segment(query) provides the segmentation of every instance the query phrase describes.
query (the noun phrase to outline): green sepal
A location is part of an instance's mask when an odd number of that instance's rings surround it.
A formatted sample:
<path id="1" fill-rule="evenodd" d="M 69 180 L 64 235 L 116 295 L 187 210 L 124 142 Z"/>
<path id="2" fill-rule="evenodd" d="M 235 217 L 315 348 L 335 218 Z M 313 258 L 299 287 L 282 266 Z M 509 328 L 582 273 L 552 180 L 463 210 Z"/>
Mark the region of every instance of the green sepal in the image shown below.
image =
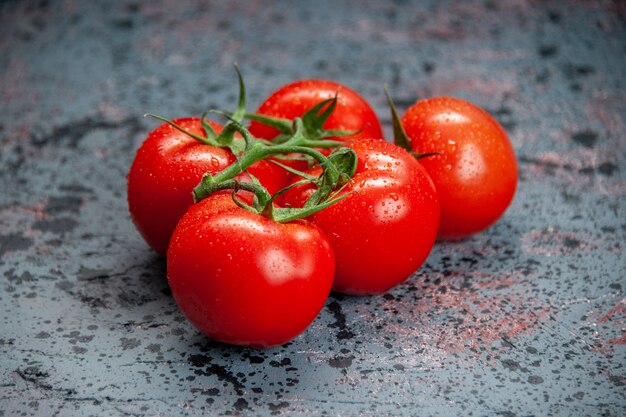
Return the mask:
<path id="1" fill-rule="evenodd" d="M 340 130 L 325 130 L 323 127 L 336 108 L 338 96 L 338 90 L 334 97 L 322 101 L 317 104 L 304 113 L 302 117 L 306 137 L 310 140 L 318 140 L 330 137 L 337 137 L 353 135 L 359 132 Z"/>
<path id="2" fill-rule="evenodd" d="M 315 105 L 303 114 L 302 118 L 306 131 L 316 139 L 323 129 L 323 126 L 335 109 L 337 104 L 337 92 L 334 97 L 329 99 L 324 100 Z"/>
<path id="3" fill-rule="evenodd" d="M 328 157 L 329 160 L 339 172 L 338 184 L 340 185 L 346 182 L 353 177 L 356 171 L 358 162 L 358 158 L 355 151 L 350 148 L 338 148 L 331 153 Z"/>
<path id="4" fill-rule="evenodd" d="M 273 159 L 274 159 L 286 161 L 303 161 L 307 163 L 308 167 L 311 167 L 314 163 L 314 159 L 308 155 L 301 154 L 295 155 L 282 154 L 278 154 L 273 157 Z"/>
<path id="5" fill-rule="evenodd" d="M 294 132 L 292 120 L 280 118 L 265 115 L 261 114 L 251 113 L 245 113 L 245 118 L 251 120 L 256 121 L 265 125 L 273 128 L 285 134 L 290 135 Z"/>
<path id="6" fill-rule="evenodd" d="M 343 137 L 348 136 L 355 135 L 359 134 L 362 130 L 362 129 L 357 131 L 341 130 L 335 129 L 337 130 L 324 130 L 320 131 L 316 138 L 319 139 L 324 139 L 330 137 Z M 344 142 L 335 141 L 341 144 Z M 332 141 L 327 141 L 330 142 Z"/>
<path id="7" fill-rule="evenodd" d="M 213 128 L 207 121 L 206 116 L 209 112 L 203 112 L 201 116 L 201 123 L 207 137 L 210 141 L 215 141 L 216 143 L 217 135 L 217 134 Z"/>
<path id="8" fill-rule="evenodd" d="M 242 155 L 245 150 L 246 144 L 244 140 L 236 139 L 235 139 L 227 146 L 231 151 L 237 158 Z"/>
<path id="9" fill-rule="evenodd" d="M 262 187 L 262 185 L 256 176 L 255 176 L 247 170 L 245 172 L 250 178 L 253 184 L 259 187 Z M 258 205 L 260 204 L 257 193 L 254 194 L 253 203 L 253 207 L 257 208 L 257 210 L 260 206 Z"/>
<path id="10" fill-rule="evenodd" d="M 216 140 L 221 147 L 230 147 L 234 140 L 234 136 L 237 131 L 237 129 L 232 122 L 228 122 L 224 127 L 216 139 Z"/>
<path id="11" fill-rule="evenodd" d="M 216 142 L 211 138 L 207 137 L 203 137 L 190 132 L 185 129 L 171 120 L 155 114 L 148 113 L 143 116 L 146 117 L 151 117 L 166 123 L 183 133 L 202 143 L 210 145 L 218 146 Z"/>
<path id="12" fill-rule="evenodd" d="M 314 207 L 327 199 L 331 193 L 341 186 L 347 183 L 353 177 L 357 167 L 358 159 L 354 150 L 349 148 L 339 148 L 332 152 L 328 157 L 328 165 L 321 174 L 316 182 L 317 189 L 310 197 L 303 207 L 307 208 Z"/>
<path id="13" fill-rule="evenodd" d="M 418 160 L 423 159 L 421 158 L 426 158 L 434 156 L 440 155 L 443 153 L 439 152 L 435 152 L 425 153 L 422 154 L 414 151 L 410 153 Z"/>
<path id="14" fill-rule="evenodd" d="M 211 110 L 212 113 L 226 115 L 229 120 L 215 140 L 219 144 L 223 147 L 229 147 L 233 153 L 237 154 L 238 148 L 232 146 L 235 134 L 239 129 L 233 124 L 239 123 L 243 120 L 245 115 L 246 95 L 245 86 L 242 75 L 236 63 L 234 66 L 238 79 L 239 87 L 239 92 L 238 103 L 235 112 L 231 113 L 227 113 L 215 110 Z"/>
<path id="15" fill-rule="evenodd" d="M 307 179 L 311 180 L 315 180 L 317 177 L 307 174 L 301 171 L 284 164 L 281 163 L 276 160 L 272 159 L 267 160 L 267 161 L 276 165 L 280 167 L 286 171 L 297 176 Z"/>
<path id="16" fill-rule="evenodd" d="M 335 110 L 337 103 L 337 93 L 333 98 L 322 100 L 304 113 L 301 118 L 303 125 L 303 133 L 306 138 L 311 141 L 325 142 L 322 140 L 329 137 L 338 137 L 354 135 L 360 132 L 334 129 L 326 130 L 322 127 Z M 261 114 L 256 114 L 246 113 L 245 118 L 256 121 L 279 131 L 279 135 L 272 139 L 273 143 L 281 144 L 289 140 L 297 132 L 297 127 L 294 120 L 269 116 Z M 343 142 L 335 141 L 330 142 L 317 147 L 331 147 L 340 146 Z"/>
<path id="17" fill-rule="evenodd" d="M 231 117 L 230 113 L 219 110 L 210 110 L 210 112 L 224 116 L 229 120 L 217 140 L 220 144 L 219 146 L 230 148 L 235 155 L 239 155 L 246 151 L 255 143 L 264 144 L 252 136 L 248 130 L 238 121 Z M 244 140 L 235 140 L 233 135 L 237 132 L 240 133 Z M 228 132 L 225 135 L 224 132 Z"/>
<path id="18" fill-rule="evenodd" d="M 441 152 L 420 153 L 414 150 L 410 142 L 410 140 L 401 122 L 394 103 L 388 91 L 387 85 L 384 90 L 390 107 L 394 134 L 394 143 L 410 152 L 417 160 L 434 156 L 441 155 Z"/>
<path id="19" fill-rule="evenodd" d="M 317 178 L 318 177 L 311 177 L 310 179 L 308 178 L 298 181 L 287 186 L 277 191 L 272 197 L 272 201 L 276 199 L 277 197 L 294 188 L 302 185 L 306 185 L 312 183 L 314 183 Z"/>
<path id="20" fill-rule="evenodd" d="M 239 93 L 238 104 L 236 110 L 233 114 L 232 117 L 235 121 L 240 122 L 244 119 L 246 112 L 245 113 L 246 99 L 246 92 L 243 77 L 239 68 L 237 64 L 234 64 L 234 67 L 237 74 L 239 86 Z"/>
<path id="21" fill-rule="evenodd" d="M 385 86 L 384 91 L 388 101 L 390 107 L 391 113 L 394 136 L 394 143 L 399 146 L 412 153 L 413 151 L 410 141 L 402 125 L 394 103 L 389 93 L 387 86 Z"/>

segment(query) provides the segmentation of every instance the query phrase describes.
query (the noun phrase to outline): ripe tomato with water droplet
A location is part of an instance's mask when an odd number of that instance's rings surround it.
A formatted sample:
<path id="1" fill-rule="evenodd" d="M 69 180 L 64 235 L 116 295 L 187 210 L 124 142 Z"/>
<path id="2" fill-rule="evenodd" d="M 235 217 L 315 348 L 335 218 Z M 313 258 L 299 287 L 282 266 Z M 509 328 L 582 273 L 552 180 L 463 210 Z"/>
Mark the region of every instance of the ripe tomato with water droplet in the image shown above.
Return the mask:
<path id="1" fill-rule="evenodd" d="M 180 221 L 173 234 L 167 254 L 167 272 L 169 284 L 176 302 L 194 325 L 211 338 L 227 343 L 259 347 L 267 347 L 285 343 L 303 332 L 315 318 L 325 303 L 331 288 L 335 265 L 334 255 L 329 241 L 320 228 L 306 220 L 278 223 L 259 214 L 243 209 L 235 204 L 230 195 L 216 194 L 192 206 Z"/>
<path id="2" fill-rule="evenodd" d="M 358 163 L 354 177 L 341 192 L 346 198 L 315 214 L 311 218 L 328 236 L 336 256 L 336 269 L 333 289 L 339 292 L 356 295 L 373 294 L 383 292 L 404 281 L 425 261 L 433 246 L 438 228 L 440 211 L 438 197 L 432 181 L 420 163 L 407 151 L 388 142 L 376 140 L 356 140 L 346 144 L 357 153 Z M 296 207 L 302 206 L 315 189 L 312 185 L 302 185 L 285 192 L 283 204 Z M 314 175 L 320 174 L 320 168 L 314 168 L 307 173 Z"/>
<path id="3" fill-rule="evenodd" d="M 216 174 L 236 161 L 230 150 L 205 144 L 176 129 L 169 124 L 163 123 L 150 133 L 138 150 L 129 171 L 127 178 L 127 196 L 129 208 L 133 222 L 147 243 L 159 254 L 165 255 L 170 237 L 178 221 L 193 203 L 192 190 L 200 181 L 204 173 Z M 275 192 L 289 181 L 289 174 L 277 166 L 266 161 L 260 161 L 249 169 L 270 192 Z M 205 137 L 200 118 L 190 117 L 173 120 L 174 122 L 191 133 Z M 222 130 L 222 126 L 209 120 L 209 123 L 218 134 Z M 249 179 L 248 175 L 242 174 L 242 178 Z"/>
<path id="4" fill-rule="evenodd" d="M 405 130 L 414 151 L 422 154 L 431 153 L 440 153 L 420 159 L 421 163 L 428 172 L 438 190 L 441 206 L 441 220 L 439 236 L 443 238 L 451 238 L 467 236 L 486 229 L 500 218 L 512 201 L 516 189 L 518 169 L 514 151 L 506 133 L 497 121 L 484 110 L 464 100 L 450 97 L 437 97 L 419 101 L 407 110 L 401 118 L 401 123 Z"/>

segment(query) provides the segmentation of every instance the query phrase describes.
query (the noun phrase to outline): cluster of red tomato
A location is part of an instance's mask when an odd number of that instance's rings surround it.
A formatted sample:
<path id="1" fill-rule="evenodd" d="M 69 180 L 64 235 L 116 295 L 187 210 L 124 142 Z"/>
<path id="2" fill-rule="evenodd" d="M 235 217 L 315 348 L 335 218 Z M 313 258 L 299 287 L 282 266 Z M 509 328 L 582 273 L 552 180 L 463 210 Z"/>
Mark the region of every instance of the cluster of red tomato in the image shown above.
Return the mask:
<path id="1" fill-rule="evenodd" d="M 203 118 L 186 118 L 164 123 L 151 132 L 137 153 L 128 176 L 128 201 L 133 221 L 151 248 L 167 257 L 167 276 L 175 299 L 190 321 L 211 338 L 229 343 L 263 347 L 282 344 L 300 334 L 315 319 L 331 290 L 356 295 L 381 293 L 404 281 L 423 263 L 437 238 L 462 237 L 481 231 L 495 222 L 511 202 L 517 183 L 517 168 L 513 149 L 503 129 L 487 112 L 463 100 L 445 97 L 420 100 L 399 119 L 390 98 L 396 145 L 384 140 L 380 122 L 369 104 L 357 92 L 335 82 L 307 80 L 288 84 L 269 96 L 254 114 L 243 114 L 243 84 L 239 107 L 225 127 Z M 253 120 L 246 129 L 237 122 L 245 117 Z"/>

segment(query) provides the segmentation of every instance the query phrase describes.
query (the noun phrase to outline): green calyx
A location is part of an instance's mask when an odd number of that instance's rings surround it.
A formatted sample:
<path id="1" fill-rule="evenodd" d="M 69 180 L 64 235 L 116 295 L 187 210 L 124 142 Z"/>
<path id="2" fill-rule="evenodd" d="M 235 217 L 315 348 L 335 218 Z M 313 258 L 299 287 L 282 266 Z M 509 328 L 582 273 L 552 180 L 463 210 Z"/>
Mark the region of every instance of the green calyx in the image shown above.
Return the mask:
<path id="1" fill-rule="evenodd" d="M 206 172 L 199 184 L 193 190 L 194 200 L 198 202 L 216 192 L 227 189 L 252 191 L 255 195 L 255 203 L 250 207 L 239 201 L 240 206 L 258 212 L 279 222 L 290 221 L 309 216 L 344 198 L 334 196 L 336 190 L 348 182 L 356 172 L 357 158 L 353 150 L 348 148 L 340 148 L 335 150 L 327 157 L 320 152 L 310 146 L 311 141 L 304 136 L 302 119 L 296 119 L 294 124 L 297 126 L 295 134 L 282 144 L 268 144 L 253 138 L 247 129 L 237 122 L 232 121 L 235 130 L 239 132 L 244 139 L 246 146 L 236 162 L 215 175 Z M 324 169 L 320 177 L 313 177 L 283 165 L 288 171 L 305 178 L 304 183 L 310 182 L 316 186 L 316 190 L 303 208 L 273 208 L 273 202 L 276 197 L 288 190 L 291 186 L 279 191 L 273 197 L 253 178 L 254 184 L 247 183 L 234 179 L 256 162 L 272 157 L 292 153 L 303 154 L 312 158 Z"/>
<path id="2" fill-rule="evenodd" d="M 232 197 L 235 203 L 240 207 L 249 211 L 260 214 L 279 223 L 285 223 L 308 217 L 346 198 L 349 194 L 337 195 L 313 206 L 300 208 L 282 208 L 274 207 L 273 203 L 275 198 L 280 194 L 278 193 L 271 197 L 266 189 L 257 183 L 248 183 L 233 179 L 220 183 L 219 190 L 232 189 Z M 252 204 L 248 204 L 241 200 L 236 194 L 241 190 L 254 193 L 254 198 Z"/>
<path id="3" fill-rule="evenodd" d="M 348 183 L 355 173 L 358 160 L 355 151 L 349 148 L 338 148 L 329 155 L 327 164 L 332 168 L 323 170 L 322 174 L 316 179 L 312 181 L 316 188 L 316 190 L 307 201 L 304 207 L 313 207 L 326 201 L 334 191 Z"/>
<path id="4" fill-rule="evenodd" d="M 390 107 L 394 137 L 394 143 L 398 146 L 406 150 L 410 153 L 417 159 L 428 157 L 441 154 L 440 152 L 420 153 L 413 150 L 410 140 L 403 126 L 402 125 L 394 103 L 389 93 L 387 86 L 385 86 L 384 91 Z"/>
<path id="5" fill-rule="evenodd" d="M 325 130 L 323 126 L 337 106 L 337 96 L 320 102 L 309 110 L 300 118 L 290 120 L 246 113 L 245 108 L 245 86 L 239 68 L 235 65 L 239 86 L 238 104 L 234 112 L 212 110 L 202 113 L 201 122 L 205 136 L 193 134 L 171 120 L 152 114 L 146 114 L 168 124 L 203 144 L 230 149 L 236 158 L 235 162 L 217 174 L 205 173 L 200 182 L 193 190 L 194 201 L 198 202 L 216 192 L 230 189 L 235 203 L 245 209 L 253 211 L 279 222 L 287 222 L 309 216 L 345 198 L 346 194 L 340 195 L 340 191 L 354 175 L 357 164 L 356 152 L 348 148 L 339 148 L 343 142 L 327 139 L 331 137 L 339 137 L 358 133 L 341 130 Z M 272 196 L 247 169 L 257 162 L 269 158 L 274 163 L 293 174 L 300 176 L 303 180 L 281 190 Z M 312 184 L 316 189 L 303 208 L 278 208 L 273 206 L 275 198 L 292 187 L 304 184 Z M 281 133 L 272 141 L 255 138 L 242 124 L 243 119 L 251 119 L 278 129 Z M 296 170 L 280 162 L 295 158 L 304 158 L 322 167 L 322 174 L 315 177 Z M 208 113 L 218 114 L 229 119 L 218 135 L 205 117 Z M 251 192 L 254 196 L 252 204 L 248 204 L 236 195 L 241 191 Z M 251 177 L 251 182 L 242 181 L 236 177 L 245 172 Z M 327 157 L 317 149 L 335 148 Z"/>
<path id="6" fill-rule="evenodd" d="M 360 133 L 357 131 L 352 131 L 332 129 L 324 129 L 323 126 L 334 111 L 337 105 L 338 91 L 334 97 L 322 101 L 317 104 L 308 110 L 301 118 L 303 126 L 302 132 L 309 140 L 318 142 L 314 145 L 319 148 L 326 148 L 339 146 L 342 142 L 326 139 L 330 137 L 340 137 L 353 135 Z M 288 140 L 295 134 L 297 127 L 294 120 L 279 118 L 260 114 L 246 113 L 245 118 L 258 122 L 278 130 L 280 134 L 271 140 L 274 143 L 281 143 Z"/>

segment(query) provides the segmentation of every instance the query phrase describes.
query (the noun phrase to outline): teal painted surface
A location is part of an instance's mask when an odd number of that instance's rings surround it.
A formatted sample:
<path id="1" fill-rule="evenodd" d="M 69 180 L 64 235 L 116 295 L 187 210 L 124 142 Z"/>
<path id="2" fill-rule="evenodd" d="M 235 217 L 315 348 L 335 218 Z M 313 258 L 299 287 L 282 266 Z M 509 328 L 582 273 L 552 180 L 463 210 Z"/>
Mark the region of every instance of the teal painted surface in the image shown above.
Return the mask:
<path id="1" fill-rule="evenodd" d="M 623 415 L 626 411 L 625 285 L 626 189 L 626 89 L 624 67 L 626 8 L 619 2 L 410 2 L 203 2 L 165 0 L 125 2 L 2 2 L 0 10 L 0 416 L 207 415 Z M 333 295 L 308 331 L 287 346 L 261 351 L 218 345 L 198 333 L 179 312 L 167 288 L 164 260 L 151 253 L 131 224 L 125 203 L 125 176 L 137 146 L 155 123 L 142 117 L 147 111 L 173 117 L 199 114 L 208 107 L 232 108 L 236 100 L 235 61 L 245 74 L 251 110 L 270 92 L 291 80 L 314 77 L 336 80 L 355 88 L 373 104 L 390 137 L 391 127 L 382 88 L 386 82 L 402 111 L 420 97 L 451 95 L 468 99 L 492 112 L 507 129 L 521 165 L 517 196 L 506 215 L 490 230 L 465 240 L 438 244 L 423 268 L 404 284 L 381 296 L 354 298 Z"/>

